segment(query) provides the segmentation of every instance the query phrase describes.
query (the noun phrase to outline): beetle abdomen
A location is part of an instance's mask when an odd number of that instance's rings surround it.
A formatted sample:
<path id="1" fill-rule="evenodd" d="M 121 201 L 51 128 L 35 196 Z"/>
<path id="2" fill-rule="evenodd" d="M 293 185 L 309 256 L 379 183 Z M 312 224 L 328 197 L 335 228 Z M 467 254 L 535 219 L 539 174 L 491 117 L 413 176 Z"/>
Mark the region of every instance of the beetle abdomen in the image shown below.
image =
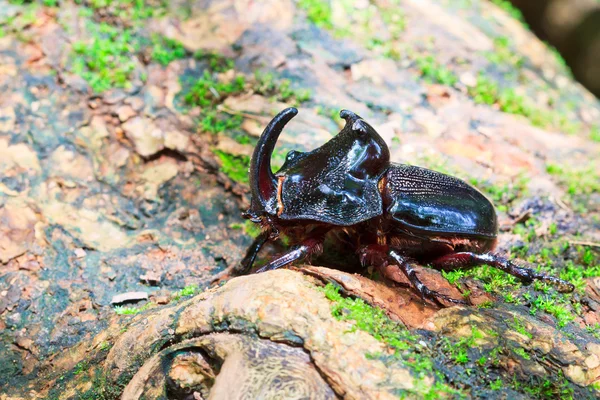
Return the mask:
<path id="1" fill-rule="evenodd" d="M 476 189 L 459 179 L 438 172 L 415 166 L 399 164 L 391 164 L 387 172 L 384 176 L 384 186 L 382 192 L 384 210 L 404 231 L 419 231 L 429 233 L 434 232 L 438 234 L 473 236 L 493 238 L 497 235 L 497 217 L 493 206 L 489 200 Z"/>

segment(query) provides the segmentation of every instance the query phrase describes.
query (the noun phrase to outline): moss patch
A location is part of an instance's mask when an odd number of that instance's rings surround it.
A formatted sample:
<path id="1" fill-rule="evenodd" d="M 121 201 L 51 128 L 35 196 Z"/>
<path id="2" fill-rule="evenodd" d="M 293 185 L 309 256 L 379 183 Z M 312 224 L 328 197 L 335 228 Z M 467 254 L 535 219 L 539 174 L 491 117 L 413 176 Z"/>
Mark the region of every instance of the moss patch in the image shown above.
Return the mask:
<path id="1" fill-rule="evenodd" d="M 318 0 L 299 0 L 298 5 L 300 8 L 305 10 L 307 14 L 307 18 L 317 26 L 322 28 L 329 29 L 333 29 L 332 16 L 332 9 L 330 4 L 328 1 Z"/>
<path id="2" fill-rule="evenodd" d="M 574 168 L 570 166 L 548 163 L 546 166 L 546 170 L 550 175 L 554 177 L 558 184 L 565 188 L 567 195 L 567 201 L 571 203 L 577 210 L 583 213 L 587 212 L 587 203 L 590 195 L 600 193 L 600 174 L 597 163 L 591 163 L 588 166 L 580 168 Z"/>
<path id="3" fill-rule="evenodd" d="M 437 62 L 435 58 L 431 55 L 427 55 L 425 56 L 418 56 L 415 60 L 416 65 L 424 79 L 430 82 L 437 83 L 449 86 L 453 86 L 458 82 L 458 78 L 453 71 Z"/>
<path id="4" fill-rule="evenodd" d="M 311 91 L 307 89 L 294 88 L 290 80 L 286 79 L 278 79 L 272 72 L 267 72 L 257 71 L 255 74 L 255 81 L 254 88 L 255 92 L 269 98 L 273 101 L 278 101 L 290 104 L 296 106 L 311 99 Z"/>
<path id="5" fill-rule="evenodd" d="M 344 298 L 339 292 L 338 288 L 329 283 L 323 290 L 327 298 L 333 302 L 331 310 L 334 317 L 338 320 L 354 322 L 354 328 L 368 333 L 376 339 L 386 344 L 393 353 L 394 359 L 399 360 L 410 369 L 417 380 L 427 377 L 435 377 L 435 383 L 428 387 L 417 382 L 413 393 L 428 399 L 444 398 L 448 396 L 459 398 L 466 397 L 465 393 L 452 387 L 443 381 L 443 376 L 435 372 L 434 363 L 430 355 L 425 353 L 424 348 L 419 346 L 420 337 L 411 333 L 402 325 L 389 319 L 382 310 L 371 306 L 361 299 Z M 381 355 L 366 355 L 375 358 Z"/>
<path id="6" fill-rule="evenodd" d="M 248 169 L 250 164 L 250 157 L 246 156 L 235 156 L 231 154 L 224 152 L 220 150 L 215 150 L 214 152 L 217 156 L 221 162 L 221 170 L 234 181 L 244 183 L 246 184 L 249 183 L 248 173 Z"/>
<path id="7" fill-rule="evenodd" d="M 161 35 L 153 34 L 151 38 L 152 45 L 151 50 L 151 56 L 153 60 L 164 66 L 166 66 L 176 59 L 180 59 L 186 57 L 186 51 L 182 44 L 175 40 L 165 37 Z"/>
<path id="8" fill-rule="evenodd" d="M 187 105 L 192 106 L 209 107 L 221 102 L 225 97 L 244 91 L 245 79 L 243 75 L 239 75 L 229 82 L 223 82 L 218 80 L 214 73 L 205 69 L 203 76 L 196 81 L 183 97 Z"/>

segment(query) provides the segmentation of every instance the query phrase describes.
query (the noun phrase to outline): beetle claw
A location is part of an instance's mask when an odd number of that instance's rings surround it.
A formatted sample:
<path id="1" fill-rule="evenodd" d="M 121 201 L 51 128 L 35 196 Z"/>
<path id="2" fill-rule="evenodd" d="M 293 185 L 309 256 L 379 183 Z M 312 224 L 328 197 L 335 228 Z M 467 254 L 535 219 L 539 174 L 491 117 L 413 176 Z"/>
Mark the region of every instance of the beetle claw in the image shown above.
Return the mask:
<path id="1" fill-rule="evenodd" d="M 443 307 L 447 306 L 439 300 L 443 300 L 450 303 L 458 305 L 470 305 L 467 301 L 456 299 L 449 296 L 436 291 L 431 290 L 426 287 L 422 287 L 422 291 L 420 291 L 421 298 L 424 300 L 428 300 L 433 301 L 437 305 Z"/>

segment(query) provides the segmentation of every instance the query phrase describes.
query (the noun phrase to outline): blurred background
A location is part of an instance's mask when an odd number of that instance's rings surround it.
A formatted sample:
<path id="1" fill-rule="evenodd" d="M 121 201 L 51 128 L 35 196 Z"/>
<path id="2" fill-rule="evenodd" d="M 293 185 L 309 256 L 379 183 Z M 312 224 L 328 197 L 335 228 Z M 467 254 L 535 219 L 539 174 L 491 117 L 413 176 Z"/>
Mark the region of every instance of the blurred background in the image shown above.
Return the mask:
<path id="1" fill-rule="evenodd" d="M 272 163 L 281 166 L 288 150 L 310 151 L 334 136 L 341 129 L 340 108 L 352 110 L 374 126 L 388 143 L 393 161 L 420 165 L 459 176 L 483 191 L 496 204 L 501 224 L 499 250 L 535 265 L 544 272 L 574 282 L 576 294 L 559 294 L 546 286 L 524 287 L 502 274 L 481 269 L 448 278 L 481 302 L 499 298 L 499 307 L 512 308 L 592 341 L 600 339 L 600 269 L 598 251 L 600 239 L 600 39 L 600 3 L 595 0 L 357 0 L 189 0 L 52 0 L 34 1 L 0 0 L 0 375 L 0 389 L 9 382 L 18 388 L 34 376 L 43 360 L 83 341 L 121 318 L 197 293 L 238 263 L 257 229 L 239 216 L 248 205 L 248 164 L 255 144 L 268 121 L 286 106 L 297 106 L 300 112 L 280 138 Z M 547 399 L 561 392 L 563 383 L 596 379 L 569 369 L 567 378 L 554 379 Z M 489 373 L 476 366 L 467 374 L 485 390 Z M 126 308 L 112 296 L 136 292 Z M 522 394 L 525 387 L 507 381 L 503 386 Z M 262 255 L 259 264 L 283 247 L 271 247 Z M 543 366 L 523 370 L 527 379 Z"/>

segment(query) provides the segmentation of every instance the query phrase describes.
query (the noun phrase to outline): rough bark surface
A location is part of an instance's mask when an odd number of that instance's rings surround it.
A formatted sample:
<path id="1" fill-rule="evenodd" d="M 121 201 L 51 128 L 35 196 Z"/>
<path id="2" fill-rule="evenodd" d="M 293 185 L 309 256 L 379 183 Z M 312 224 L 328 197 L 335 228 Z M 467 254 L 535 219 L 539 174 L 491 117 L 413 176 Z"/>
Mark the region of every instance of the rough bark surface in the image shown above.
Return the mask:
<path id="1" fill-rule="evenodd" d="M 397 398 L 596 398 L 600 379 L 600 167 L 599 101 L 571 78 L 561 61 L 520 22 L 487 1 L 224 1 L 136 2 L 136 7 L 116 2 L 19 3 L 0 0 L 0 385 L 0 399 L 231 398 Z M 228 271 L 239 263 L 255 232 L 239 215 L 248 206 L 246 169 L 256 139 L 272 116 L 289 104 L 301 109 L 282 136 L 273 161 L 281 164 L 287 150 L 309 150 L 323 143 L 340 129 L 339 109 L 350 109 L 368 120 L 387 141 L 394 162 L 411 163 L 454 174 L 476 185 L 496 203 L 502 225 L 497 249 L 525 264 L 572 281 L 578 289 L 568 296 L 542 284 L 525 286 L 486 267 L 445 276 L 424 266 L 417 273 L 430 288 L 472 302 L 472 306 L 441 309 L 414 296 L 404 281 L 383 281 L 372 267 L 362 268 L 360 276 L 346 272 L 345 250 L 330 243 L 316 265 L 228 279 Z M 260 254 L 259 265 L 287 247 L 277 242 Z"/>

